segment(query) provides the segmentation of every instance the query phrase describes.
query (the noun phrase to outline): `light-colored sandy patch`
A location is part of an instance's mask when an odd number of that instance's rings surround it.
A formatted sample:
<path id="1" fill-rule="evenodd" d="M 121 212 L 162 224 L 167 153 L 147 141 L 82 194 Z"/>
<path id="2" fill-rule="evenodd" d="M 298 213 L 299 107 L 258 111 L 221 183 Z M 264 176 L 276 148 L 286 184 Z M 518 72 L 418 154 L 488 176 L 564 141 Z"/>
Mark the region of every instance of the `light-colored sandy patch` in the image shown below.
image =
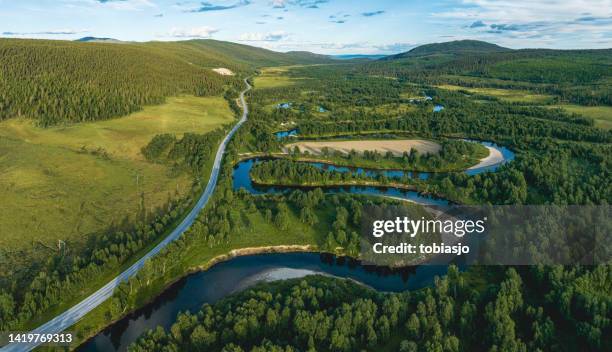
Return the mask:
<path id="1" fill-rule="evenodd" d="M 226 68 L 216 68 L 211 70 L 221 75 L 226 76 L 233 76 L 234 74 L 232 71 Z"/>
<path id="2" fill-rule="evenodd" d="M 301 152 L 307 151 L 311 154 L 316 155 L 322 154 L 322 150 L 326 147 L 331 151 L 338 151 L 344 154 L 348 154 L 353 149 L 360 154 L 366 151 L 377 151 L 384 154 L 389 151 L 396 156 L 402 156 L 404 152 L 408 152 L 413 148 L 421 154 L 431 154 L 438 153 L 441 148 L 439 144 L 431 141 L 414 139 L 408 140 L 362 140 L 340 141 L 305 141 L 288 144 L 283 148 L 284 152 L 292 151 L 297 146 Z"/>
<path id="3" fill-rule="evenodd" d="M 504 158 L 500 150 L 497 149 L 489 146 L 484 146 L 489 150 L 489 154 L 486 158 L 481 159 L 479 163 L 469 168 L 469 170 L 474 169 L 490 166 L 498 164 L 504 161 Z"/>

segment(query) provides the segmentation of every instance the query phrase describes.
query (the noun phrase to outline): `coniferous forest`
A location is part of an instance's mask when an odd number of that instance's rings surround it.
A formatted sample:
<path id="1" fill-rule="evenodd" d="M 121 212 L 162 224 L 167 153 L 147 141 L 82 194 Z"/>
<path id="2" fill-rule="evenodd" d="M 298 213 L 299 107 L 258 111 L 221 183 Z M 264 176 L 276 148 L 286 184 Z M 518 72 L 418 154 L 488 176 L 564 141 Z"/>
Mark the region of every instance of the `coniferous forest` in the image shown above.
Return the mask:
<path id="1" fill-rule="evenodd" d="M 359 258 L 359 232 L 365 206 L 401 204 L 420 215 L 424 207 L 374 195 L 328 192 L 329 187 L 360 184 L 409 189 L 421 195 L 434 195 L 459 205 L 585 205 L 607 208 L 612 201 L 612 133 L 597 118 L 563 108 L 568 106 L 610 108 L 612 60 L 610 50 L 512 50 L 486 43 L 470 41 L 428 45 L 378 60 L 337 61 L 306 53 L 278 54 L 241 45 L 212 41 L 106 44 L 16 40 L 0 40 L 0 120 L 25 117 L 44 127 L 116 118 L 180 95 L 223 96 L 237 117 L 242 111 L 236 100 L 246 78 L 254 87 L 246 95 L 249 117 L 229 142 L 212 198 L 185 233 L 144 264 L 142 270 L 117 287 L 111 298 L 73 327 L 79 343 L 96 336 L 107 326 L 144 306 L 181 277 L 233 257 L 236 250 L 293 245 L 345 257 Z M 595 265 L 451 266 L 425 288 L 396 293 L 380 292 L 350 280 L 323 276 L 262 283 L 171 318 L 172 326 L 143 332 L 130 346 L 129 351 L 402 351 L 607 351 L 612 344 L 612 267 L 609 258 Z M 189 195 L 141 215 L 138 221 L 112 225 L 104 235 L 89 237 L 85 251 L 58 251 L 19 272 L 18 282 L 12 277 L 0 277 L 0 330 L 30 329 L 97 289 L 94 285 L 138 259 L 180 223 L 203 192 L 217 148 L 231 126 L 225 125 L 208 133 L 158 134 L 139 150 L 144 163 L 168 167 L 169 173 L 186 173 L 193 182 Z M 328 150 L 316 155 L 285 149 L 292 142 L 386 140 L 417 139 L 438 143 L 441 152 L 432 154 L 409 150 L 399 156 L 379 151 L 341 153 Z M 472 174 L 464 169 L 482 158 L 479 141 L 489 141 L 512 152 L 513 159 L 491 170 Z M 370 176 L 329 170 L 311 165 L 312 161 L 358 168 L 400 169 L 411 172 L 432 172 L 429 178 Z M 257 186 L 294 186 L 285 190 L 257 193 L 235 186 L 237 168 L 253 161 L 248 178 Z M 227 66 L 236 76 L 221 76 L 210 70 Z M 555 244 L 544 243 L 532 252 L 551 250 Z M 278 134 L 290 130 L 294 136 Z"/>
<path id="2" fill-rule="evenodd" d="M 235 146 L 242 151 L 273 151 L 294 140 L 360 139 L 426 137 L 434 140 L 452 136 L 494 141 L 515 151 L 516 159 L 492 172 L 473 175 L 457 172 L 432 177 L 423 183 L 408 179 L 393 180 L 465 204 L 609 204 L 612 199 L 610 172 L 612 133 L 597 127 L 591 118 L 550 106 L 562 101 L 605 105 L 609 85 L 597 86 L 595 96 L 572 95 L 576 84 L 590 84 L 608 75 L 601 68 L 611 65 L 604 53 L 537 53 L 481 54 L 483 65 L 478 64 L 479 74 L 450 77 L 445 74 L 476 71 L 465 56 L 420 67 L 417 59 L 402 58 L 365 64 L 293 68 L 284 74 L 301 82 L 288 87 L 256 89 L 251 94 L 252 118 L 238 135 Z M 609 264 L 593 266 L 576 266 L 474 267 L 462 273 L 451 265 L 446 276 L 435 280 L 433 287 L 411 292 L 387 294 L 369 290 L 349 281 L 320 277 L 261 285 L 194 312 L 180 314 L 170 329 L 153 329 L 130 348 L 134 351 L 156 350 L 247 351 L 489 351 L 606 350 L 611 341 L 610 306 L 611 273 Z M 334 153 L 313 156 L 295 152 L 288 159 L 260 161 L 251 171 L 251 179 L 264 184 L 322 186 L 391 180 L 323 170 L 303 162 L 300 158 L 326 159 Z M 287 212 L 300 215 L 304 222 L 324 220 L 312 210 L 326 207 L 319 201 L 309 202 L 312 192 L 297 191 L 288 196 L 274 196 L 282 206 L 261 212 L 281 229 L 288 229 Z M 550 94 L 548 102 L 536 104 L 527 101 L 511 102 L 489 95 L 439 89 L 437 82 L 462 84 L 466 87 L 518 88 Z M 322 248 L 351 247 L 353 216 L 362 212 L 348 206 L 349 212 L 333 211 L 339 219 L 349 218 L 348 228 L 331 232 L 321 240 Z M 272 135 L 281 123 L 297 130 L 297 136 L 280 141 Z M 576 55 L 590 63 L 580 69 L 570 66 L 551 67 L 551 61 L 570 62 Z M 508 63 L 489 69 L 505 55 L 526 58 L 514 67 Z M 503 80 L 490 85 L 485 79 L 469 85 L 469 80 L 484 76 Z M 353 166 L 359 166 L 361 158 L 347 156 Z M 444 105 L 443 111 L 432 113 L 434 103 Z M 239 193 L 249 204 L 257 197 Z M 277 105 L 284 102 L 292 103 L 285 109 Z M 414 97 L 431 96 L 431 101 Z M 360 198 L 358 208 L 367 203 Z M 582 78 L 572 82 L 573 74 Z"/>

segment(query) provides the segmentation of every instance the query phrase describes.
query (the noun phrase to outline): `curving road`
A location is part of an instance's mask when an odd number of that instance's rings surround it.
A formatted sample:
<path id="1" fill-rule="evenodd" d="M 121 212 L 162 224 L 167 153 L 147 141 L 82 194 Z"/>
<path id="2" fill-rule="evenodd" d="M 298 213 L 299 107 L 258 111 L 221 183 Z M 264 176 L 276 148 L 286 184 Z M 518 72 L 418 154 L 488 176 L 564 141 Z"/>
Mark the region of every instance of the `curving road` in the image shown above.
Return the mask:
<path id="1" fill-rule="evenodd" d="M 245 93 L 252 88 L 245 78 L 246 89 L 240 93 L 240 100 L 243 110 L 242 117 L 224 138 L 217 151 L 209 181 L 203 193 L 194 207 L 178 226 L 168 236 L 134 264 L 109 282 L 101 288 L 77 304 L 31 332 L 37 334 L 59 333 L 73 325 L 91 311 L 112 296 L 114 290 L 120 284 L 136 274 L 144 265 L 145 261 L 151 258 L 157 254 L 170 243 L 179 238 L 192 224 L 201 210 L 205 207 L 214 191 L 218 179 L 222 158 L 228 144 L 232 137 L 241 125 L 247 120 L 248 114 L 248 107 L 244 97 Z M 7 345 L 0 349 L 1 352 L 29 351 L 41 344 L 39 343 L 24 343 Z"/>

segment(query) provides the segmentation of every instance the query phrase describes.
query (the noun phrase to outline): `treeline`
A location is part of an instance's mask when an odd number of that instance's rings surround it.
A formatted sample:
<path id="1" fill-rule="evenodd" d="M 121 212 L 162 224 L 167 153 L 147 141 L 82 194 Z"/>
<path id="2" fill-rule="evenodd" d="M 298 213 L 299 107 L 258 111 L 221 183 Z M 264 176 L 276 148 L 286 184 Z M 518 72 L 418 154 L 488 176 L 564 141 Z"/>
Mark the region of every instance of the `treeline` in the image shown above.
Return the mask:
<path id="1" fill-rule="evenodd" d="M 169 194 L 169 200 L 166 205 L 158 209 L 147 212 L 146 201 L 142 194 L 140 212 L 136 219 L 125 219 L 122 223 L 111 226 L 105 234 L 94 234 L 89 237 L 87 245 L 81 250 L 60 248 L 41 263 L 31 263 L 29 271 L 20 272 L 19 277 L 0 277 L 0 331 L 13 329 L 77 295 L 85 289 L 89 289 L 92 279 L 118 269 L 137 253 L 145 248 L 161 236 L 188 211 L 194 201 L 194 197 L 201 193 L 204 184 L 194 180 L 193 188 L 188 197 L 177 199 Z M 179 167 L 188 167 L 196 176 L 201 174 L 207 164 L 214 157 L 216 149 L 225 133 L 222 128 L 204 135 L 185 134 L 180 140 L 166 137 L 156 137 L 145 149 L 145 155 L 165 156 Z M 169 154 L 158 153 L 160 144 L 170 139 L 172 143 L 167 145 Z"/>
<path id="2" fill-rule="evenodd" d="M 121 317 L 124 313 L 137 308 L 149 298 L 150 288 L 162 286 L 185 274 L 183 256 L 190 251 L 201 247 L 232 249 L 230 245 L 240 233 L 244 237 L 252 225 L 249 219 L 249 215 L 259 214 L 267 223 L 271 224 L 279 231 L 287 231 L 297 221 L 323 230 L 316 244 L 323 250 L 333 253 L 340 249 L 347 255 L 358 256 L 360 248 L 360 238 L 357 232 L 361 223 L 361 218 L 364 205 L 379 204 L 385 200 L 356 199 L 347 195 L 325 196 L 321 189 L 303 192 L 298 190 L 285 195 L 254 196 L 242 191 L 233 192 L 227 182 L 223 182 L 227 178 L 221 177 L 218 191 L 185 235 L 170 244 L 155 257 L 145 263 L 143 269 L 115 290 L 109 309 L 104 313 L 108 322 Z"/>
<path id="3" fill-rule="evenodd" d="M 432 96 L 434 102 L 445 106 L 445 110 L 434 114 L 429 109 L 421 108 L 393 117 L 384 117 L 372 112 L 368 113 L 364 111 L 351 116 L 333 111 L 327 119 L 307 118 L 308 114 L 291 116 L 291 120 L 298 122 L 300 138 L 311 138 L 376 133 L 377 138 L 387 138 L 394 134 L 406 134 L 432 138 L 440 136 L 461 136 L 478 139 L 495 141 L 512 149 L 517 155 L 516 160 L 492 173 L 471 176 L 456 172 L 445 179 L 432 178 L 427 190 L 446 195 L 452 200 L 459 202 L 502 204 L 528 203 L 533 204 L 551 203 L 566 204 L 608 204 L 612 201 L 610 175 L 612 132 L 592 127 L 593 123 L 591 119 L 551 109 L 534 106 L 525 106 L 497 101 L 479 103 L 459 92 L 450 92 L 428 87 L 421 93 Z M 346 86 L 349 92 L 351 86 L 358 90 L 375 94 L 386 94 L 385 98 L 400 101 L 398 85 L 389 79 L 388 90 L 361 89 L 361 85 L 367 85 L 367 80 L 355 79 L 359 74 L 355 66 L 348 65 L 337 68 L 328 66 L 305 69 L 291 70 L 290 74 L 314 79 L 303 79 L 287 93 L 291 98 L 298 87 L 313 91 L 327 85 L 328 76 Z M 263 109 L 258 109 L 276 96 L 282 97 L 282 91 L 267 90 L 254 93 L 257 113 L 253 118 L 270 123 L 285 121 L 279 112 L 268 113 Z M 326 179 L 343 179 L 349 176 L 318 175 L 318 171 L 310 169 L 311 176 L 322 176 Z M 266 127 L 262 125 L 259 133 L 264 136 Z M 326 99 L 335 100 L 335 95 L 329 95 Z M 343 106 L 338 99 L 338 109 Z M 517 81 L 512 84 L 526 84 Z M 358 94 L 350 99 L 358 99 Z"/>
<path id="4" fill-rule="evenodd" d="M 0 329 L 11 330 L 47 311 L 53 307 L 74 297 L 83 290 L 89 288 L 92 278 L 97 277 L 112 270 L 116 270 L 136 253 L 140 251 L 165 232 L 166 227 L 175 222 L 183 215 L 190 205 L 192 200 L 188 198 L 178 201 L 171 201 L 162 209 L 158 209 L 153 213 L 143 214 L 142 220 L 130 230 L 117 230 L 109 229 L 108 234 L 100 236 L 91 236 L 86 248 L 83 252 L 60 250 L 48 257 L 46 263 L 40 263 L 40 268 L 33 267 L 36 271 L 30 276 L 3 278 L 0 284 Z M 122 227 L 130 227 L 127 223 Z"/>
<path id="5" fill-rule="evenodd" d="M 518 107 L 496 104 L 481 104 L 475 103 L 457 93 L 439 91 L 436 99 L 444 102 L 445 110 L 438 112 L 433 118 L 431 112 L 419 110 L 406 114 L 400 118 L 377 119 L 377 115 L 367 119 L 342 123 L 324 123 L 317 121 L 304 121 L 299 126 L 301 134 L 305 136 L 314 136 L 336 134 L 349 134 L 362 133 L 368 131 L 399 131 L 416 133 L 421 132 L 428 135 L 442 135 L 461 134 L 483 139 L 494 136 L 508 138 L 520 138 L 524 136 L 545 137 L 569 140 L 602 143 L 609 143 L 612 139 L 612 132 L 587 126 L 582 122 L 578 123 L 569 115 L 561 121 L 558 113 L 554 110 L 549 110 L 538 108 Z"/>
<path id="6" fill-rule="evenodd" d="M 271 99 L 286 99 L 290 97 L 298 97 L 307 105 L 318 107 L 322 106 L 331 111 L 343 110 L 349 107 L 355 108 L 366 107 L 371 107 L 384 104 L 400 103 L 409 100 L 400 96 L 407 91 L 414 91 L 415 96 L 419 96 L 420 90 L 416 87 L 409 87 L 403 83 L 390 77 L 367 76 L 359 73 L 353 65 L 326 65 L 324 66 L 294 68 L 287 72 L 289 76 L 297 79 L 306 77 L 310 79 L 301 79 L 299 87 L 269 89 L 253 92 L 253 101 L 258 102 L 260 98 Z"/>
<path id="7" fill-rule="evenodd" d="M 479 87 L 516 89 L 517 87 L 535 92 L 555 95 L 559 100 L 584 105 L 612 105 L 612 88 L 606 83 L 610 76 L 610 68 L 612 64 L 610 60 L 610 49 L 603 50 L 574 50 L 570 51 L 542 50 L 524 50 L 490 53 L 464 53 L 460 55 L 447 55 L 443 54 L 420 57 L 409 57 L 396 60 L 378 61 L 362 65 L 357 68 L 363 73 L 396 77 L 401 80 L 431 85 L 450 83 Z"/>
<path id="8" fill-rule="evenodd" d="M 223 77 L 200 65 L 194 65 L 165 51 L 152 46 L 127 44 L 123 45 L 54 41 L 2 39 L 0 43 L 0 84 L 3 88 L 0 92 L 0 120 L 20 116 L 36 119 L 43 126 L 65 123 L 92 121 L 125 115 L 140 109 L 145 105 L 163 103 L 167 95 L 190 94 L 201 96 L 222 94 L 224 85 L 231 80 Z M 191 55 L 198 57 L 197 51 Z"/>
<path id="9" fill-rule="evenodd" d="M 363 181 L 375 181 L 375 179 L 363 173 L 341 172 L 326 170 L 304 162 L 297 162 L 285 159 L 275 159 L 257 163 L 251 170 L 250 177 L 257 183 L 266 184 L 289 185 L 306 185 L 325 186 L 352 183 Z"/>
<path id="10" fill-rule="evenodd" d="M 235 139 L 238 145 L 251 151 L 274 151 L 279 149 L 281 145 L 280 141 L 276 137 L 273 133 L 268 122 L 259 120 L 250 120 L 254 117 L 250 114 L 250 119 L 239 129 L 235 136 Z"/>
<path id="11" fill-rule="evenodd" d="M 205 134 L 185 133 L 179 140 L 174 134 L 162 134 L 154 136 L 150 142 L 141 151 L 147 160 L 152 162 L 171 163 L 177 168 L 184 166 L 195 175 L 200 175 L 200 171 L 211 161 L 211 155 L 215 155 L 218 146 L 217 144 L 225 135 L 225 129 L 220 128 Z"/>
<path id="12" fill-rule="evenodd" d="M 435 279 L 433 287 L 413 292 L 383 294 L 345 280 L 317 276 L 262 285 L 211 305 L 205 304 L 197 314 L 182 313 L 168 332 L 161 328 L 150 331 L 130 347 L 129 351 L 174 350 L 207 351 L 330 351 L 389 350 L 405 352 L 430 351 L 530 351 L 547 350 L 570 351 L 578 350 L 593 351 L 603 350 L 612 343 L 610 330 L 611 298 L 605 294 L 609 288 L 612 272 L 609 266 L 564 268 L 559 266 L 514 268 L 490 267 L 465 274 L 450 266 L 446 277 Z M 470 280 L 480 275 L 481 286 L 470 285 Z"/>
<path id="13" fill-rule="evenodd" d="M 612 204 L 612 184 L 611 180 L 612 160 L 612 148 L 609 144 L 603 145 L 593 145 L 581 143 L 561 142 L 548 139 L 541 140 L 524 141 L 520 145 L 530 152 L 522 153 L 512 162 L 498 169 L 493 173 L 487 173 L 471 176 L 459 173 L 451 174 L 443 180 L 440 192 L 459 199 L 469 196 L 482 202 L 494 204 L 557 204 L 561 205 L 582 204 Z"/>

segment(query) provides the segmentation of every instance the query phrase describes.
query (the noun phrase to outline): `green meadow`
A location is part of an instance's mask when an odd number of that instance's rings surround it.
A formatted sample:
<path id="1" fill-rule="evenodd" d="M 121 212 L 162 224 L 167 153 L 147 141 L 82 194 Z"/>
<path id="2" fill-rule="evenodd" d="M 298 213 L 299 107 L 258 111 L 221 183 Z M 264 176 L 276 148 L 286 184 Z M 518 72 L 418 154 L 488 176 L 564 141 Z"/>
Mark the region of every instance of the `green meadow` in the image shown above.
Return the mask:
<path id="1" fill-rule="evenodd" d="M 230 123 L 233 119 L 233 114 L 224 99 L 220 97 L 206 97 L 183 96 L 168 98 L 165 104 L 147 107 L 140 111 L 121 118 L 109 120 L 44 128 L 37 127 L 34 121 L 27 119 L 12 119 L 0 122 L 0 136 L 19 139 L 32 144 L 62 147 L 77 151 L 88 151 L 108 154 L 111 158 L 138 160 L 145 160 L 139 150 L 144 146 L 157 134 L 166 133 L 175 134 L 179 136 L 186 132 L 197 133 L 206 133 L 224 124 Z"/>
<path id="2" fill-rule="evenodd" d="M 595 126 L 606 129 L 612 129 L 612 106 L 584 106 L 568 104 L 554 106 L 564 109 L 569 112 L 579 114 L 583 116 L 593 118 L 595 121 Z"/>
<path id="3" fill-rule="evenodd" d="M 0 206 L 0 228 L 7 229 L 0 238 L 0 247 L 9 254 L 10 261 L 22 261 L 25 266 L 34 258 L 41 258 L 57 249 L 58 240 L 65 241 L 69 249 L 78 250 L 84 246 L 89 235 L 98 233 L 127 219 L 134 220 L 142 214 L 164 205 L 168 200 L 185 195 L 191 189 L 192 179 L 190 175 L 171 171 L 169 166 L 146 162 L 139 151 L 155 135 L 161 133 L 182 134 L 186 132 L 204 133 L 233 121 L 234 116 L 224 98 L 177 97 L 168 99 L 166 104 L 146 108 L 139 112 L 117 119 L 49 128 L 38 127 L 29 119 L 10 119 L 0 123 L 0 197 L 3 201 Z M 9 270 L 9 266 L 1 266 Z"/>
<path id="4" fill-rule="evenodd" d="M 285 67 L 281 67 L 263 68 L 260 74 L 255 77 L 254 81 L 256 89 L 261 89 L 276 88 L 283 87 L 292 86 L 296 84 L 296 79 L 293 79 L 287 75 L 288 72 L 291 67 L 287 66 Z"/>
<path id="5" fill-rule="evenodd" d="M 447 84 L 438 86 L 438 88 L 449 90 L 457 91 L 461 90 L 469 92 L 473 94 L 491 96 L 507 102 L 532 103 L 547 103 L 552 97 L 548 95 L 531 93 L 531 92 L 523 90 L 490 88 L 472 88 L 454 85 L 449 85 Z"/>

